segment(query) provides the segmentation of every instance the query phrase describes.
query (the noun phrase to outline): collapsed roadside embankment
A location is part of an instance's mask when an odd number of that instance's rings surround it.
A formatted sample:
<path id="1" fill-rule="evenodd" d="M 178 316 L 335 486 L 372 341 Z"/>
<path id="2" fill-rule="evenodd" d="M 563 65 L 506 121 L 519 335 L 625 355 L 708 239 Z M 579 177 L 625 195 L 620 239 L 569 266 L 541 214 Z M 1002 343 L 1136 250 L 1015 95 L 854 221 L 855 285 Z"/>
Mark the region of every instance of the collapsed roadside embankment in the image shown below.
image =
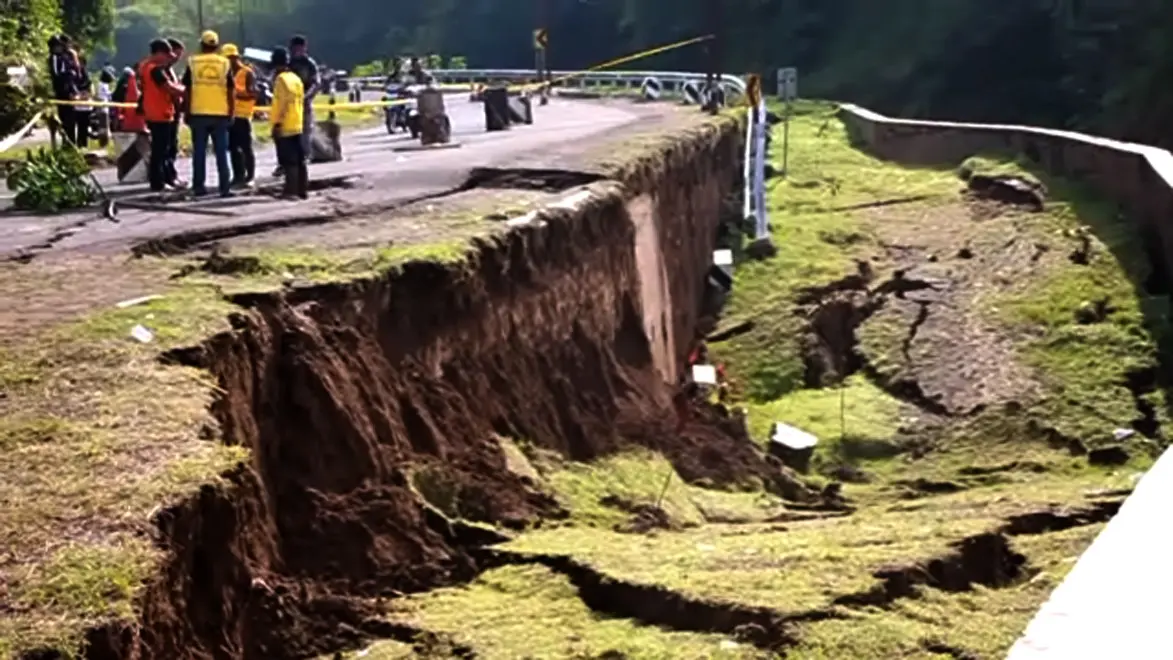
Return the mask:
<path id="1" fill-rule="evenodd" d="M 683 477 L 727 485 L 747 477 L 767 477 L 771 469 L 742 433 L 694 422 L 678 437 L 670 400 L 678 369 L 693 342 L 722 209 L 740 178 L 741 130 L 733 119 L 722 119 L 649 149 L 600 181 L 533 215 L 500 238 L 483 241 L 458 265 L 415 262 L 375 279 L 239 296 L 231 330 L 167 358 L 211 372 L 220 390 L 214 409 L 221 441 L 249 447 L 251 458 L 221 488 L 207 487 L 189 501 L 158 514 L 159 542 L 170 551 L 166 568 L 139 598 L 140 621 L 90 634 L 89 658 L 285 658 L 319 654 L 376 634 L 367 598 L 425 589 L 470 577 L 478 570 L 467 548 L 485 538 L 437 513 L 420 491 L 441 492 L 460 518 L 517 528 L 563 514 L 554 500 L 508 470 L 497 436 L 523 439 L 576 460 L 589 460 L 634 441 L 665 453 Z"/>
<path id="2" fill-rule="evenodd" d="M 1136 230 L 1143 236 L 1153 268 L 1154 281 L 1145 284 L 1151 291 L 1169 292 L 1168 264 L 1173 263 L 1173 229 L 1166 220 L 1173 212 L 1173 154 L 1160 148 L 1066 131 L 1028 126 L 962 123 L 889 118 L 858 106 L 843 104 L 838 113 L 854 143 L 879 157 L 910 165 L 955 166 L 974 154 L 987 153 L 1021 154 L 1051 174 L 1088 184 L 1101 195 L 1119 204 L 1129 217 L 1138 220 Z"/>

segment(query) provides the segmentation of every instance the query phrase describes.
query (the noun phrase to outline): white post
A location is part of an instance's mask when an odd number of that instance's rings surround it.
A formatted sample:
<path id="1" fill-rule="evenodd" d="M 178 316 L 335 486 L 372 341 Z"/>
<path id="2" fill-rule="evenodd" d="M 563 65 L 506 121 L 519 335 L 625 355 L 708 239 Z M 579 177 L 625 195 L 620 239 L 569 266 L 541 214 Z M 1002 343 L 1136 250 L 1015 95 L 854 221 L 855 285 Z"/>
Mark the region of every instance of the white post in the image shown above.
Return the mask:
<path id="1" fill-rule="evenodd" d="M 753 216 L 753 188 L 752 184 L 753 168 L 753 148 L 755 137 L 755 109 L 751 107 L 747 109 L 747 126 L 745 136 L 745 141 L 743 165 L 743 182 L 744 187 L 743 204 L 743 218 L 748 219 Z"/>
<path id="2" fill-rule="evenodd" d="M 767 206 L 765 200 L 765 172 L 766 132 L 768 128 L 766 118 L 766 106 L 763 99 L 757 109 L 757 121 L 755 122 L 754 151 L 753 192 L 756 215 L 756 240 L 769 237 L 767 217 Z"/>

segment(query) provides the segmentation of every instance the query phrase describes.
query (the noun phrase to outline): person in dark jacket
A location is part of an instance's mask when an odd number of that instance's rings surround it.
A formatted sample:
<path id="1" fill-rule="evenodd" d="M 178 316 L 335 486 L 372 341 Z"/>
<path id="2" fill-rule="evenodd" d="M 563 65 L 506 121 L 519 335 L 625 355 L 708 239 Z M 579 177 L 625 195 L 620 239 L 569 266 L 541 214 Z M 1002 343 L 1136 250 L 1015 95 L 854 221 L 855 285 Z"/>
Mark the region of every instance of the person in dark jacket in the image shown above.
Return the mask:
<path id="1" fill-rule="evenodd" d="M 70 140 L 79 148 L 83 150 L 88 149 L 93 109 L 93 106 L 80 104 L 74 107 L 74 134 L 70 136 Z M 76 93 L 75 98 L 79 101 L 88 101 L 92 99 L 93 88 L 92 81 L 87 70 L 87 59 L 80 54 L 74 57 L 74 66 L 72 72 Z"/>
<path id="2" fill-rule="evenodd" d="M 50 38 L 48 43 L 50 48 L 49 69 L 54 98 L 59 101 L 73 101 L 77 99 L 77 93 L 75 69 L 76 65 L 72 57 L 69 39 L 62 34 Z M 75 141 L 77 132 L 76 125 L 76 112 L 73 104 L 59 104 L 57 108 L 57 116 L 61 130 L 67 142 Z"/>
<path id="3" fill-rule="evenodd" d="M 308 41 L 304 35 L 295 35 L 290 42 L 290 55 L 289 68 L 301 78 L 304 88 L 304 105 L 302 141 L 303 152 L 308 161 L 312 155 L 312 134 L 314 126 L 314 116 L 312 104 L 321 86 L 321 77 L 318 64 L 308 53 Z"/>

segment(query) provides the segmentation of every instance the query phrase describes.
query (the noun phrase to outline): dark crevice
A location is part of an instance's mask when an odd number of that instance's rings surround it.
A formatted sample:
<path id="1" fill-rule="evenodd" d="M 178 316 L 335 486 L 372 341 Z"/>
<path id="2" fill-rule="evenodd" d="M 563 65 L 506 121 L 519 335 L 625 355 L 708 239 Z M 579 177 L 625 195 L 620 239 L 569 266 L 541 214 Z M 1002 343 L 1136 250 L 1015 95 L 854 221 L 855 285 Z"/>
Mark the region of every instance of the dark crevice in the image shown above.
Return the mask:
<path id="1" fill-rule="evenodd" d="M 1083 508 L 1060 509 L 1052 509 L 1021 514 L 1009 518 L 1000 530 L 1004 534 L 1013 536 L 1022 535 L 1035 535 L 1066 530 L 1076 527 L 1100 523 L 1109 521 L 1119 510 L 1123 503 L 1122 500 L 1101 500 Z"/>
<path id="2" fill-rule="evenodd" d="M 917 302 L 918 307 L 917 316 L 910 325 L 906 336 L 902 343 L 901 349 L 901 353 L 906 363 L 911 363 L 911 348 L 916 339 L 920 329 L 927 320 L 929 315 L 930 303 L 922 301 Z"/>
<path id="3" fill-rule="evenodd" d="M 1161 438 L 1162 432 L 1157 409 L 1149 396 L 1158 390 L 1160 375 L 1159 370 L 1155 367 L 1130 371 L 1126 375 L 1126 385 L 1131 392 L 1138 415 L 1131 423 L 1132 428 L 1147 438 Z"/>
<path id="4" fill-rule="evenodd" d="M 541 565 L 567 577 L 576 588 L 583 603 L 596 612 L 608 616 L 625 618 L 671 630 L 693 632 L 726 634 L 740 642 L 765 650 L 779 652 L 796 642 L 788 627 L 793 624 L 837 618 L 838 614 L 828 611 L 817 611 L 791 616 L 767 608 L 696 599 L 659 586 L 638 584 L 610 577 L 587 565 L 565 556 L 537 554 L 523 554 L 485 548 L 480 554 L 481 564 L 488 566 L 513 565 Z"/>
<path id="5" fill-rule="evenodd" d="M 265 233 L 277 230 L 322 225 L 345 219 L 394 211 L 418 203 L 450 196 L 462 191 L 461 186 L 438 192 L 389 202 L 349 205 L 339 208 L 324 208 L 302 215 L 294 215 L 266 221 L 200 229 L 177 233 L 160 238 L 150 239 L 133 244 L 130 250 L 135 258 L 177 256 L 220 241 Z M 175 212 L 182 212 L 182 208 L 177 207 Z"/>
<path id="6" fill-rule="evenodd" d="M 952 552 L 944 556 L 909 565 L 882 568 L 872 575 L 882 582 L 868 591 L 841 596 L 833 600 L 834 604 L 852 607 L 886 606 L 898 599 L 916 597 L 918 587 L 925 586 L 953 593 L 968 591 L 977 585 L 993 588 L 1003 588 L 1017 583 L 1027 572 L 1027 558 L 1012 549 L 1006 536 L 998 533 L 983 533 L 954 543 Z"/>
<path id="7" fill-rule="evenodd" d="M 606 179 L 603 175 L 579 171 L 554 169 L 498 168 L 473 168 L 466 181 L 458 188 L 457 193 L 477 189 L 504 189 L 533 190 L 554 193 L 594 183 Z"/>
<path id="8" fill-rule="evenodd" d="M 925 641 L 922 646 L 927 652 L 949 656 L 955 660 L 980 660 L 980 656 L 973 652 L 969 651 L 938 641 Z"/>

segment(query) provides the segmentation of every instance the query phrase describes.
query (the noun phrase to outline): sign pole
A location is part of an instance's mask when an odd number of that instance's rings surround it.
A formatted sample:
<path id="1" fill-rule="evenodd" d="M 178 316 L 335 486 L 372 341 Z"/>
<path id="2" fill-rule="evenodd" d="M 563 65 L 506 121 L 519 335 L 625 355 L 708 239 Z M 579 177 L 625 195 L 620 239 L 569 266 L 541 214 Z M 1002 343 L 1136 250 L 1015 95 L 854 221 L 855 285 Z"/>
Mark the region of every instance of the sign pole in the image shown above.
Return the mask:
<path id="1" fill-rule="evenodd" d="M 790 67 L 777 70 L 778 97 L 784 102 L 783 131 L 783 155 L 781 176 L 786 177 L 788 173 L 788 155 L 789 127 L 793 108 L 793 104 L 797 97 L 797 68 Z"/>

